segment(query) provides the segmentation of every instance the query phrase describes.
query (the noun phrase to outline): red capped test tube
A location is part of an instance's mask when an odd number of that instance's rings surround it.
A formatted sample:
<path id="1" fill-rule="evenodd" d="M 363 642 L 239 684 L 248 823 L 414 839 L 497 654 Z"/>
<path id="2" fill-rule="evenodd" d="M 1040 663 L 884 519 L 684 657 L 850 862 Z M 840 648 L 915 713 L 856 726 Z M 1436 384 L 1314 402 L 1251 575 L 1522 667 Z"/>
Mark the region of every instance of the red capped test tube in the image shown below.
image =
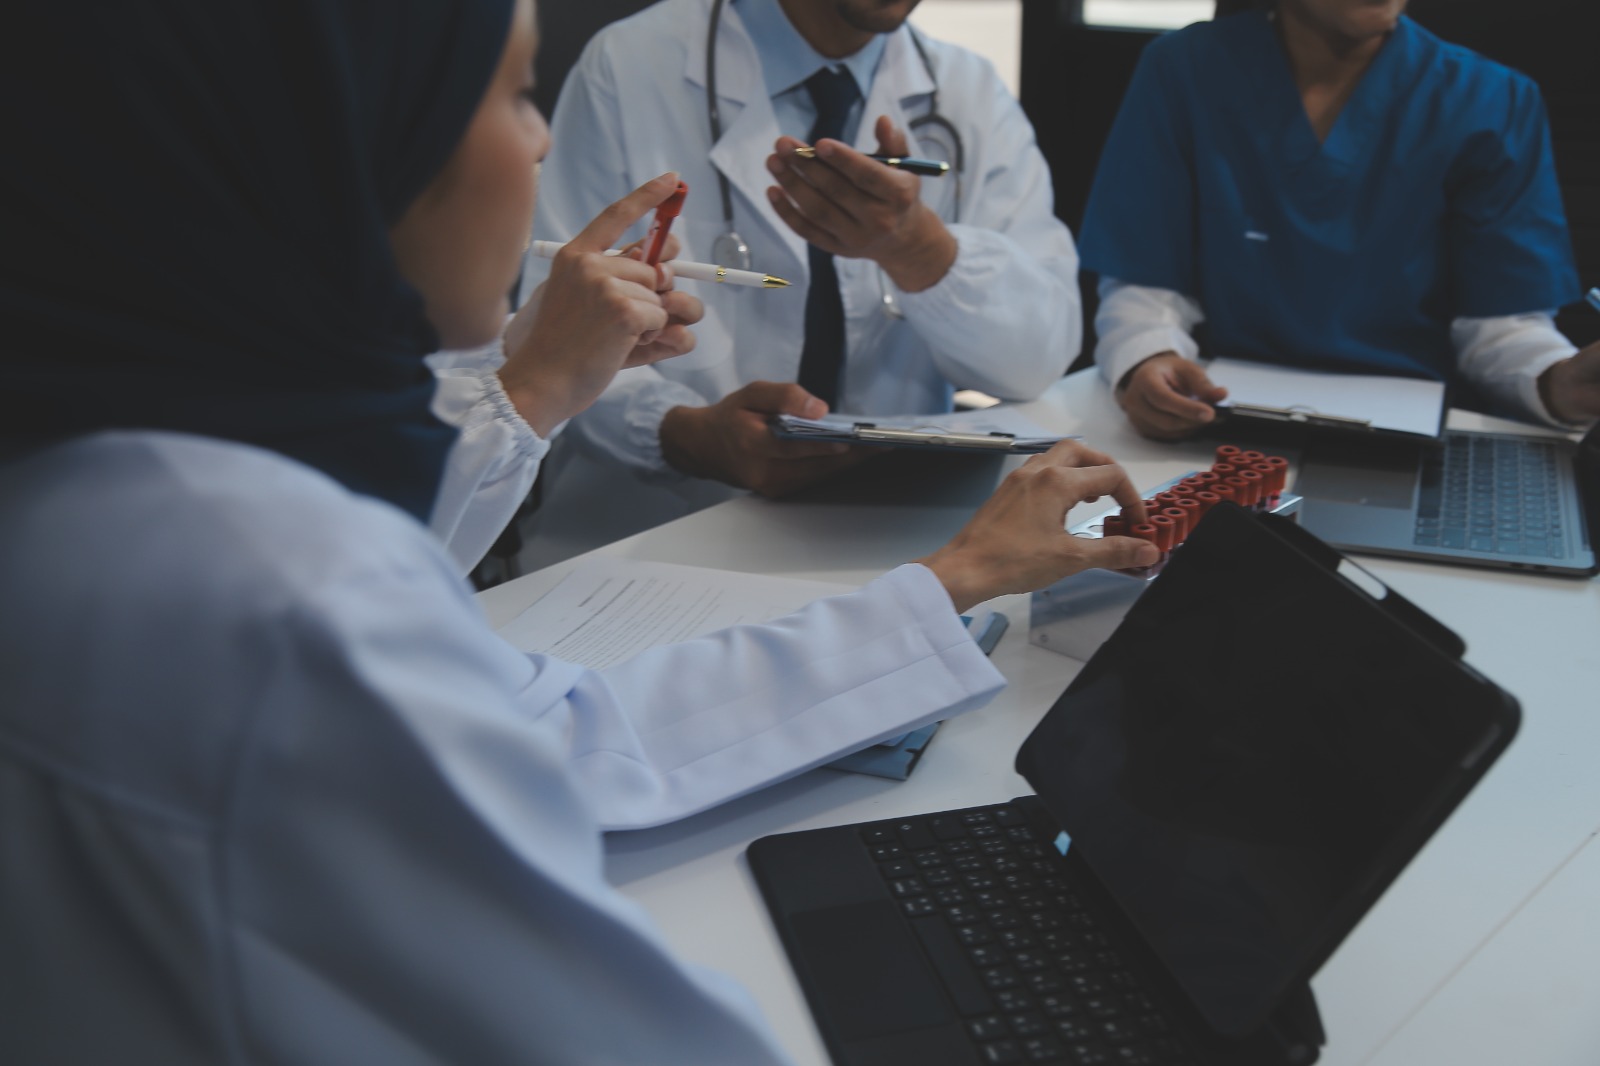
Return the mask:
<path id="1" fill-rule="evenodd" d="M 1127 535 L 1127 524 L 1125 516 L 1120 513 L 1104 515 L 1102 526 L 1102 533 L 1103 537 L 1122 536 Z"/>
<path id="2" fill-rule="evenodd" d="M 1214 454 L 1214 462 L 1221 463 L 1229 463 L 1233 461 L 1233 458 L 1241 454 L 1242 449 L 1237 446 L 1229 444 L 1218 445 Z"/>
<path id="3" fill-rule="evenodd" d="M 1218 495 L 1213 489 L 1207 489 L 1197 493 L 1195 497 L 1201 508 L 1201 512 L 1202 516 L 1221 501 L 1222 497 Z"/>
<path id="4" fill-rule="evenodd" d="M 1187 513 L 1182 509 L 1176 506 L 1170 506 L 1163 509 L 1160 513 L 1172 519 L 1175 527 L 1174 538 L 1174 546 L 1182 543 L 1187 537 L 1191 528 Z"/>
<path id="5" fill-rule="evenodd" d="M 1157 532 L 1155 543 L 1162 552 L 1170 552 L 1175 545 L 1177 533 L 1176 523 L 1174 519 L 1162 513 L 1151 514 L 1149 524 L 1155 528 Z"/>
<path id="6" fill-rule="evenodd" d="M 1240 471 L 1236 476 L 1247 485 L 1249 506 L 1256 507 L 1268 496 L 1265 479 L 1261 473 L 1254 469 L 1246 469 Z"/>
<path id="7" fill-rule="evenodd" d="M 1186 497 L 1179 500 L 1178 508 L 1186 513 L 1187 520 L 1185 537 L 1192 534 L 1196 526 L 1205 513 L 1200 501 L 1194 497 Z"/>

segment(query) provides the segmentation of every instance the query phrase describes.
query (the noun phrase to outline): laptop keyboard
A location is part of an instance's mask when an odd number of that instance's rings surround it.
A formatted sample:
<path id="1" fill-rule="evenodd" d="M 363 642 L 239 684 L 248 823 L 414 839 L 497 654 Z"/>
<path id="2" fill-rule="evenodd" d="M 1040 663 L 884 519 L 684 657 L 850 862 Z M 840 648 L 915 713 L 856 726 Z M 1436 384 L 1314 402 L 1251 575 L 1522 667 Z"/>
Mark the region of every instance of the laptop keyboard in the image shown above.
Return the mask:
<path id="1" fill-rule="evenodd" d="M 1447 432 L 1442 448 L 1423 459 L 1415 545 L 1461 549 L 1500 554 L 1560 558 L 1567 553 L 1559 508 L 1558 465 L 1554 444 Z"/>
<path id="2" fill-rule="evenodd" d="M 1023 813 L 1011 806 L 914 817 L 864 827 L 861 838 L 951 996 L 983 1064 L 1051 1064 L 1082 1066 L 1153 1066 L 1193 1061 L 1114 946 L 1107 927 L 1084 907 L 1052 842 L 1038 839 Z"/>

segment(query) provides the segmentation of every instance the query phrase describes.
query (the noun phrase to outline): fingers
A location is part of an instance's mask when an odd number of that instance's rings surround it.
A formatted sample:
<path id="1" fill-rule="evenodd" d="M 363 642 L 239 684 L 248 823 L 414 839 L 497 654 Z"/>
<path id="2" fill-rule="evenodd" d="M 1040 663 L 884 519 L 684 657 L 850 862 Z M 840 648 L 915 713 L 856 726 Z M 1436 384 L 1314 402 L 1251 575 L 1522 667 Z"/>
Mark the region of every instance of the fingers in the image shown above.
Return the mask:
<path id="1" fill-rule="evenodd" d="M 908 190 L 914 198 L 919 181 L 916 176 L 888 167 L 839 141 L 824 139 L 816 144 L 817 160 L 796 159 L 799 164 L 826 165 L 840 174 L 859 191 L 880 200 L 897 203 L 904 199 Z"/>
<path id="2" fill-rule="evenodd" d="M 780 188 L 770 187 L 767 192 L 769 202 L 774 210 L 789 228 L 807 242 L 835 254 L 840 254 L 842 246 L 838 236 L 815 224 L 797 209 Z"/>
<path id="3" fill-rule="evenodd" d="M 1116 536 L 1098 539 L 1078 539 L 1077 544 L 1081 559 L 1090 567 L 1114 570 L 1152 566 L 1160 559 L 1160 553 L 1156 546 L 1147 541 L 1130 537 Z"/>
<path id="4" fill-rule="evenodd" d="M 670 172 L 647 182 L 603 210 L 588 226 L 569 242 L 563 251 L 598 254 L 607 251 L 631 227 L 676 191 L 678 175 Z"/>
<path id="5" fill-rule="evenodd" d="M 819 418 L 827 413 L 827 404 L 797 384 L 759 381 L 744 386 L 726 399 L 737 407 L 766 415 L 787 414 L 804 418 Z"/>
<path id="6" fill-rule="evenodd" d="M 1227 390 L 1214 384 L 1199 364 L 1184 360 L 1174 366 L 1175 383 L 1180 391 L 1184 391 L 1208 404 L 1213 404 L 1227 396 Z"/>
<path id="7" fill-rule="evenodd" d="M 878 154 L 900 157 L 910 156 L 909 142 L 904 132 L 895 126 L 887 115 L 880 115 L 875 123 L 874 132 L 879 144 Z"/>
<path id="8" fill-rule="evenodd" d="M 660 293 L 660 298 L 669 318 L 673 323 L 687 326 L 700 322 L 705 314 L 705 305 L 701 299 L 691 294 L 676 290 Z"/>

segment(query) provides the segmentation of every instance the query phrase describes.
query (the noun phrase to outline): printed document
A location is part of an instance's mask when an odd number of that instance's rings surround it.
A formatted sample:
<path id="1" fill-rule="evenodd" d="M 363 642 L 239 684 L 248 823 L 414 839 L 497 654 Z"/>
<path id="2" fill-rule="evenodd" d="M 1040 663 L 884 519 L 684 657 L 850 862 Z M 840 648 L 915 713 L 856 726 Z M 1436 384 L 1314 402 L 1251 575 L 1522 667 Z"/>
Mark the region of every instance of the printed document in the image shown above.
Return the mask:
<path id="1" fill-rule="evenodd" d="M 691 639 L 732 625 L 760 623 L 795 610 L 819 598 L 853 590 L 848 585 L 603 556 L 584 561 L 519 616 L 499 630 L 502 637 L 522 651 L 543 653 L 596 670 L 617 663 L 653 646 Z"/>

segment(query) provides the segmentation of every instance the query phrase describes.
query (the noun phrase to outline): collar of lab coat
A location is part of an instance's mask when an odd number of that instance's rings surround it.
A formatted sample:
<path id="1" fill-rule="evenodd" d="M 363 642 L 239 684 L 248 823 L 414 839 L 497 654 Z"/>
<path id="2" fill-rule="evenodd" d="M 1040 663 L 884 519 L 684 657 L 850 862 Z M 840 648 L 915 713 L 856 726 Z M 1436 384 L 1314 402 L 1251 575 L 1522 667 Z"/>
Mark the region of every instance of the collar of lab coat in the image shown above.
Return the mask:
<path id="1" fill-rule="evenodd" d="M 723 6 L 717 42 L 717 87 L 723 122 L 722 135 L 712 147 L 709 160 L 748 202 L 747 210 L 753 210 L 783 241 L 793 254 L 801 273 L 809 269 L 806 243 L 785 224 L 768 203 L 765 189 L 774 182 L 764 163 L 779 133 L 775 114 L 762 77 L 757 52 L 733 5 Z M 933 93 L 935 85 L 918 54 L 905 25 L 890 35 L 863 110 L 854 146 L 865 153 L 877 150 L 874 126 L 879 115 L 887 115 L 896 127 L 907 131 L 912 155 L 919 150 L 909 130 L 908 105 Z M 696 6 L 700 16 L 692 24 L 696 29 L 688 34 L 685 78 L 705 95 L 706 35 L 712 0 L 704 0 Z"/>

